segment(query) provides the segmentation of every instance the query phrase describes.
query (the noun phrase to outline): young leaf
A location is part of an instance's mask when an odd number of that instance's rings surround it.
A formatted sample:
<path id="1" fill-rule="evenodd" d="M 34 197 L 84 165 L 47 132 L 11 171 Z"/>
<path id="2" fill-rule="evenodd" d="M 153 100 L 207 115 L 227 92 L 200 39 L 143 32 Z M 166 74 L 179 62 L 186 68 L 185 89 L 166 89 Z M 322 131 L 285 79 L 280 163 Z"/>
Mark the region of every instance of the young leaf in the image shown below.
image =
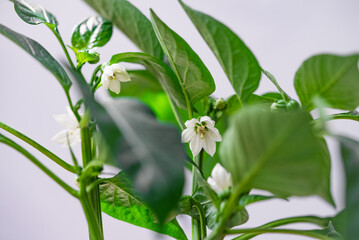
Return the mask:
<path id="1" fill-rule="evenodd" d="M 359 234 L 358 221 L 359 223 L 359 204 L 358 206 L 359 198 L 359 142 L 343 137 L 339 137 L 340 145 L 343 163 L 344 165 L 346 181 L 345 202 L 346 208 L 341 213 L 337 215 L 333 221 L 334 226 L 339 233 L 346 239 L 356 239 Z"/>
<path id="2" fill-rule="evenodd" d="M 250 96 L 258 87 L 261 76 L 261 69 L 255 57 L 252 53 L 239 37 L 226 26 L 212 17 L 195 10 L 186 5 L 181 0 L 180 3 L 202 36 L 217 58 L 237 94 L 242 102 L 246 102 Z"/>
<path id="3" fill-rule="evenodd" d="M 107 180 L 108 181 L 100 185 L 100 189 L 101 207 L 102 211 L 111 216 L 122 221 L 141 227 L 146 228 L 159 233 L 167 235 L 180 240 L 188 240 L 182 229 L 177 222 L 175 218 L 169 222 L 161 225 L 151 210 L 141 200 L 136 194 L 131 184 L 123 172 L 121 172 L 114 177 Z"/>
<path id="4" fill-rule="evenodd" d="M 72 84 L 70 79 L 67 74 L 62 67 L 50 54 L 45 48 L 35 41 L 25 36 L 13 31 L 10 29 L 0 24 L 0 33 L 7 37 L 27 52 L 37 60 L 55 76 L 66 92 L 68 92 Z"/>
<path id="5" fill-rule="evenodd" d="M 158 42 L 149 20 L 134 6 L 130 2 L 126 0 L 85 0 L 89 5 L 97 11 L 100 15 L 109 20 L 117 27 L 132 41 L 144 52 L 158 58 L 163 59 L 163 52 Z"/>
<path id="6" fill-rule="evenodd" d="M 151 20 L 157 37 L 170 63 L 180 82 L 183 91 L 186 97 L 192 105 L 198 101 L 214 92 L 215 88 L 214 81 L 209 71 L 197 54 L 192 49 L 180 36 L 173 31 L 163 22 L 159 19 L 155 13 L 151 10 Z"/>
<path id="7" fill-rule="evenodd" d="M 299 196 L 318 195 L 330 203 L 334 205 L 330 190 L 330 158 L 326 143 L 323 138 L 318 137 L 314 132 L 310 124 L 310 118 L 309 114 L 302 112 L 272 112 L 264 111 L 257 107 L 254 106 L 245 108 L 231 117 L 230 124 L 220 147 L 220 153 L 223 164 L 227 169 L 231 171 L 234 190 L 241 184 L 242 191 L 247 191 L 253 188 L 267 190 L 280 197 Z"/>
<path id="8" fill-rule="evenodd" d="M 93 16 L 83 21 L 78 25 L 77 25 L 72 34 L 71 42 L 73 47 L 79 50 L 88 49 L 92 49 L 96 47 L 101 47 L 105 45 L 110 39 L 112 35 L 112 23 L 103 18 L 99 16 Z"/>
<path id="9" fill-rule="evenodd" d="M 48 27 L 53 29 L 57 27 L 58 23 L 55 17 L 43 7 L 38 5 L 32 4 L 25 0 L 13 0 L 15 10 L 19 17 L 24 21 L 29 24 L 37 25 L 41 23 L 45 23 Z"/>
<path id="10" fill-rule="evenodd" d="M 333 108 L 347 110 L 354 110 L 359 104 L 359 74 L 358 65 L 359 55 L 344 56 L 326 55 L 316 55 L 306 60 L 301 66 L 296 73 L 294 82 L 296 91 L 302 104 L 309 112 L 315 108 L 312 101 L 315 97 L 321 97 Z"/>
<path id="11" fill-rule="evenodd" d="M 163 89 L 167 94 L 167 95 L 173 99 L 177 105 L 183 108 L 186 108 L 186 102 L 184 94 L 182 90 L 181 85 L 172 69 L 165 63 L 161 60 L 150 55 L 143 53 L 123 53 L 112 56 L 110 63 L 111 64 L 122 62 L 136 63 L 145 66 L 148 71 L 158 80 Z"/>
<path id="12" fill-rule="evenodd" d="M 90 64 L 94 64 L 98 62 L 99 62 L 100 58 L 98 53 L 94 52 L 92 52 L 86 49 L 82 50 L 78 50 L 78 49 L 74 47 L 70 47 L 74 52 L 76 56 L 77 62 L 78 67 L 81 67 L 84 63 L 89 62 Z"/>

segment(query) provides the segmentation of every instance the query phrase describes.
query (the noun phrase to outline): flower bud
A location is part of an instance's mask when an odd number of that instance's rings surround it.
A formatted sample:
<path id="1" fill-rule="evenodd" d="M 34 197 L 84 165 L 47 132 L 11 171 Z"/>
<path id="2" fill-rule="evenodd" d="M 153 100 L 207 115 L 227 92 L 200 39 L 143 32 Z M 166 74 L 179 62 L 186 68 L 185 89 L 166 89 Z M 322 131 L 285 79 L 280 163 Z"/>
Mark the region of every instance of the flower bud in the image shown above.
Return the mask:
<path id="1" fill-rule="evenodd" d="M 217 163 L 213 169 L 211 175 L 207 180 L 208 183 L 211 187 L 216 193 L 220 193 L 224 191 L 228 190 L 228 188 L 232 186 L 231 174 L 223 167 L 218 163 Z"/>
<path id="2" fill-rule="evenodd" d="M 220 98 L 216 100 L 215 103 L 215 109 L 218 110 L 224 110 L 227 106 L 227 102 L 222 98 Z"/>
<path id="3" fill-rule="evenodd" d="M 287 109 L 290 110 L 298 110 L 300 107 L 299 103 L 295 100 L 294 99 L 290 100 L 287 104 Z"/>
<path id="4" fill-rule="evenodd" d="M 285 111 L 287 108 L 287 103 L 283 100 L 278 100 L 278 101 L 273 103 L 270 108 L 271 111 Z"/>

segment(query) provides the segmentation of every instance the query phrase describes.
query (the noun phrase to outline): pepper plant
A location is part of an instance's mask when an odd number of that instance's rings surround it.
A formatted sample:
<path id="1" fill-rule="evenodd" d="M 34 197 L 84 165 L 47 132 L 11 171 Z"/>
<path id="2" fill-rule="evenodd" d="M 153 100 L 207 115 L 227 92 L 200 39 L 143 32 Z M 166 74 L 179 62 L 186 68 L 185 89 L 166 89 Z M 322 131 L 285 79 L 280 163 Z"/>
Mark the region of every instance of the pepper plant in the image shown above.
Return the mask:
<path id="1" fill-rule="evenodd" d="M 338 119 L 359 120 L 358 112 L 354 110 L 359 104 L 359 55 L 342 56 L 327 54 L 317 55 L 306 59 L 295 74 L 294 85 L 300 101 L 296 101 L 281 88 L 272 74 L 263 69 L 250 49 L 233 31 L 216 19 L 192 8 L 180 0 L 180 4 L 220 63 L 236 93 L 226 99 L 216 99 L 210 95 L 215 91 L 215 84 L 210 72 L 200 58 L 183 38 L 167 25 L 150 9 L 150 20 L 127 0 L 84 0 L 100 14 L 90 17 L 74 27 L 70 44 L 65 44 L 60 34 L 57 19 L 43 7 L 23 0 L 13 0 L 15 11 L 22 20 L 33 25 L 44 25 L 53 32 L 64 52 L 67 62 L 60 63 L 39 43 L 0 24 L 0 33 L 21 47 L 53 74 L 63 89 L 68 102 L 67 113 L 54 117 L 65 129 L 51 139 L 69 149 L 69 160 L 62 159 L 48 149 L 1 121 L 0 141 L 25 156 L 74 198 L 80 201 L 87 220 L 90 240 L 104 240 L 101 212 L 122 221 L 182 240 L 217 240 L 229 236 L 237 240 L 251 239 L 261 234 L 274 233 L 301 235 L 315 239 L 332 240 L 336 239 L 355 240 L 359 234 L 357 225 L 359 221 L 359 143 L 346 137 L 333 135 L 326 127 L 326 122 Z M 325 137 L 335 138 L 340 144 L 346 179 L 345 194 L 346 208 L 335 217 L 297 216 L 276 220 L 254 228 L 239 227 L 248 221 L 247 205 L 275 198 L 317 195 L 335 207 L 330 190 L 331 159 Z M 109 62 L 101 62 L 97 48 L 104 47 L 111 38 L 113 25 L 119 29 L 142 51 L 115 53 Z M 27 144 L 76 177 L 77 187 L 69 186 L 29 152 L 21 144 Z M 259 95 L 255 93 L 264 75 L 276 86 L 278 91 Z M 175 218 L 181 214 L 190 215 L 192 223 L 192 236 L 187 236 Z M 192 195 L 182 195 L 185 167 L 192 171 Z M 299 230 L 279 227 L 293 223 L 311 223 L 317 225 L 317 229 Z M 114 100 L 105 102 L 97 101 L 96 94 L 101 87 L 108 90 Z M 104 164 L 116 166 L 119 173 L 109 178 L 101 177 Z M 74 100 L 69 96 L 73 83 L 77 84 L 82 98 Z M 86 64 L 94 65 L 91 79 L 85 79 L 82 67 Z M 324 108 L 340 109 L 341 113 L 326 116 Z M 81 143 L 82 157 L 76 156 L 71 149 Z M 268 195 L 252 195 L 252 189 L 266 190 Z M 133 63 L 139 67 L 128 70 L 121 63 Z M 316 119 L 310 114 L 315 108 L 321 115 Z"/>

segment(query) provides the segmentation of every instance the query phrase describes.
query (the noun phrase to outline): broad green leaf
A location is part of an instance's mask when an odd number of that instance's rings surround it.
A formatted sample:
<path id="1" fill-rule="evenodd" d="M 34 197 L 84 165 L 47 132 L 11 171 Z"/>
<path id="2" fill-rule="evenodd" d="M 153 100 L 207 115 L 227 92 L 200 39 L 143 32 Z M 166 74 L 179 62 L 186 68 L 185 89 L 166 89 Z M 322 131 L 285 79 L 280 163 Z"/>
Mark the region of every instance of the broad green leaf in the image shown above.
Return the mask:
<path id="1" fill-rule="evenodd" d="M 222 23 L 207 15 L 191 8 L 180 1 L 181 4 L 187 14 L 217 58 L 237 94 L 242 102 L 246 102 L 251 95 L 258 87 L 261 76 L 261 69 L 255 57 L 244 43 L 235 33 Z"/>
<path id="2" fill-rule="evenodd" d="M 88 107 L 98 126 L 113 158 L 117 164 L 126 174 L 134 185 L 134 188 L 141 198 L 156 214 L 160 222 L 164 221 L 170 212 L 177 207 L 177 203 L 181 195 L 184 184 L 184 165 L 185 153 L 181 142 L 181 138 L 179 132 L 174 127 L 162 124 L 157 121 L 152 111 L 146 106 L 135 100 L 125 99 L 117 99 L 113 101 L 106 102 L 106 107 L 98 103 L 93 97 L 85 80 L 77 73 L 73 72 L 75 78 L 78 82 L 85 100 L 85 105 Z"/>
<path id="3" fill-rule="evenodd" d="M 0 33 L 7 37 L 27 52 L 37 60 L 55 76 L 66 92 L 68 92 L 72 84 L 70 79 L 67 74 L 62 67 L 50 54 L 45 48 L 35 41 L 25 36 L 13 31 L 10 29 L 0 24 Z"/>
<path id="4" fill-rule="evenodd" d="M 96 10 L 99 14 L 113 23 L 117 27 L 133 42 L 144 52 L 158 58 L 163 59 L 163 52 L 152 28 L 150 21 L 134 6 L 130 2 L 126 0 L 85 0 L 90 6 Z"/>
<path id="5" fill-rule="evenodd" d="M 327 146 L 325 140 L 317 136 L 310 125 L 310 117 L 308 113 L 300 112 L 272 112 L 264 111 L 254 105 L 243 109 L 231 117 L 229 127 L 224 136 L 223 141 L 220 147 L 220 153 L 221 159 L 226 169 L 230 170 L 235 188 L 241 185 L 242 191 L 247 191 L 253 188 L 270 191 L 275 195 L 282 197 L 318 195 L 330 203 L 334 205 L 330 190 L 330 158 Z"/>
<path id="6" fill-rule="evenodd" d="M 303 63 L 296 73 L 294 82 L 296 91 L 302 104 L 306 110 L 310 111 L 314 109 L 313 101 L 315 97 L 319 97 L 323 99 L 333 108 L 347 110 L 354 110 L 359 104 L 359 74 L 358 65 L 359 55 L 344 56 L 326 55 L 317 55 L 310 58 Z"/>
<path id="7" fill-rule="evenodd" d="M 37 25 L 41 23 L 45 24 L 49 27 L 53 29 L 57 27 L 58 23 L 55 17 L 43 7 L 38 5 L 33 4 L 25 0 L 13 0 L 15 10 L 19 17 L 24 21 L 29 24 Z"/>
<path id="8" fill-rule="evenodd" d="M 183 231 L 175 219 L 165 224 L 160 224 L 158 220 L 148 207 L 141 200 L 136 194 L 131 184 L 122 171 L 114 177 L 107 180 L 108 181 L 100 185 L 101 208 L 103 212 L 115 218 L 137 226 L 149 229 L 162 234 L 168 235 L 176 239 L 182 240 L 186 240 L 187 238 Z"/>
<path id="9" fill-rule="evenodd" d="M 151 10 L 151 18 L 154 30 L 159 41 L 172 68 L 176 74 L 180 82 L 183 91 L 186 97 L 192 105 L 198 101 L 210 95 L 215 89 L 214 81 L 209 71 L 197 54 L 192 49 L 180 36 L 173 31 L 163 22 L 159 19 L 155 13 Z"/>
<path id="10" fill-rule="evenodd" d="M 172 69 L 165 63 L 161 60 L 150 55 L 143 53 L 123 53 L 119 54 L 113 55 L 109 63 L 112 64 L 120 62 L 124 62 L 140 64 L 146 67 L 146 68 L 158 81 L 168 96 L 172 98 L 175 103 L 182 108 L 186 108 L 186 102 L 184 94 L 182 90 L 181 85 Z"/>
<path id="11" fill-rule="evenodd" d="M 71 42 L 73 47 L 79 50 L 88 49 L 92 49 L 96 47 L 101 47 L 105 45 L 110 39 L 112 35 L 112 23 L 103 18 L 99 16 L 92 16 L 82 22 L 78 25 L 77 25 L 72 34 Z"/>
<path id="12" fill-rule="evenodd" d="M 356 239 L 359 234 L 358 221 L 359 223 L 359 156 L 359 142 L 343 137 L 339 137 L 343 164 L 344 164 L 346 184 L 345 197 L 345 203 L 346 207 L 333 221 L 334 226 L 337 231 L 347 240 Z"/>

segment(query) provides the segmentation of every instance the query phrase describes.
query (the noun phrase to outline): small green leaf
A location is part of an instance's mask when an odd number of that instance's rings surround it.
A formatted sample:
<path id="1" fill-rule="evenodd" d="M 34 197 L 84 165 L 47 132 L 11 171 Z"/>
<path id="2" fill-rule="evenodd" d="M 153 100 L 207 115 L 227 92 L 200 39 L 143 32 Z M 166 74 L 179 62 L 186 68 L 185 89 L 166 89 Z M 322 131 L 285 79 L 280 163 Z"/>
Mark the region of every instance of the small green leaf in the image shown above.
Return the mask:
<path id="1" fill-rule="evenodd" d="M 13 0 L 15 10 L 19 17 L 24 21 L 29 24 L 37 25 L 41 23 L 45 24 L 49 27 L 53 29 L 57 27 L 58 23 L 55 17 L 43 7 L 38 5 L 33 4 L 25 0 Z"/>
<path id="2" fill-rule="evenodd" d="M 277 196 L 273 196 L 255 195 L 244 195 L 243 197 L 242 195 L 239 201 L 239 206 L 244 207 L 248 205 L 256 202 L 268 200 L 278 198 Z"/>
<path id="3" fill-rule="evenodd" d="M 131 184 L 123 172 L 121 172 L 114 177 L 107 180 L 108 181 L 100 185 L 100 189 L 101 207 L 102 211 L 111 216 L 122 221 L 141 227 L 149 229 L 158 233 L 164 234 L 180 240 L 188 240 L 182 229 L 177 222 L 176 219 L 161 225 L 156 217 L 146 205 L 145 203 L 141 202 L 140 198 L 136 194 Z"/>
<path id="4" fill-rule="evenodd" d="M 82 50 L 79 50 L 74 47 L 71 47 L 71 48 L 74 52 L 76 56 L 78 68 L 82 66 L 84 63 L 89 62 L 90 64 L 94 64 L 99 62 L 100 58 L 98 53 L 94 52 L 90 52 L 90 51 L 86 49 Z"/>
<path id="5" fill-rule="evenodd" d="M 330 203 L 334 204 L 330 191 L 330 158 L 326 143 L 324 139 L 317 136 L 310 125 L 310 117 L 308 113 L 300 112 L 271 112 L 265 111 L 255 106 L 251 106 L 243 109 L 231 117 L 229 127 L 220 146 L 220 156 L 225 167 L 231 172 L 235 190 L 240 184 L 242 188 L 242 192 L 255 188 L 269 191 L 278 196 L 282 197 L 318 195 Z"/>
<path id="6" fill-rule="evenodd" d="M 180 82 L 182 89 L 189 101 L 192 105 L 198 101 L 214 92 L 215 88 L 214 81 L 209 71 L 197 54 L 192 49 L 183 39 L 158 18 L 156 14 L 151 9 L 151 18 L 154 30 L 159 41 L 171 66 Z"/>
<path id="7" fill-rule="evenodd" d="M 100 15 L 109 20 L 117 27 L 133 42 L 144 52 L 149 54 L 160 59 L 163 59 L 163 52 L 152 28 L 150 21 L 134 6 L 130 2 L 126 0 L 85 0 L 89 5 L 97 11 Z"/>
<path id="8" fill-rule="evenodd" d="M 317 55 L 310 58 L 303 63 L 296 73 L 294 82 L 296 91 L 302 104 L 307 111 L 310 111 L 314 109 L 313 101 L 315 97 L 319 97 L 323 99 L 333 108 L 347 110 L 354 110 L 359 104 L 359 74 L 358 65 L 359 55 L 344 56 L 340 56 L 324 54 L 325 55 Z"/>
<path id="9" fill-rule="evenodd" d="M 359 142 L 353 140 L 348 138 L 343 137 L 339 137 L 343 164 L 344 164 L 346 182 L 345 199 L 345 209 L 339 214 L 334 218 L 333 223 L 336 230 L 346 239 L 356 239 L 359 234 L 358 222 L 359 222 L 359 159 Z"/>
<path id="10" fill-rule="evenodd" d="M 66 92 L 68 92 L 72 84 L 70 79 L 67 74 L 62 67 L 50 54 L 45 48 L 35 41 L 25 36 L 13 31 L 10 29 L 0 24 L 0 33 L 7 37 L 27 52 L 37 60 L 55 76 Z"/>
<path id="11" fill-rule="evenodd" d="M 225 25 L 213 18 L 205 14 L 195 10 L 186 5 L 181 0 L 180 3 L 193 23 L 217 58 L 237 94 L 242 102 L 246 102 L 250 96 L 258 87 L 261 76 L 261 69 L 255 57 L 241 39 Z"/>
<path id="12" fill-rule="evenodd" d="M 110 39 L 112 35 L 112 23 L 103 18 L 99 16 L 92 16 L 82 22 L 78 25 L 77 25 L 72 34 L 71 42 L 73 47 L 77 48 L 79 50 L 88 49 L 92 49 L 96 47 L 101 47 L 105 45 Z"/>
<path id="13" fill-rule="evenodd" d="M 123 53 L 114 55 L 111 59 L 110 64 L 122 62 L 126 62 L 140 64 L 146 67 L 146 68 L 158 81 L 168 96 L 172 98 L 177 105 L 181 107 L 186 109 L 186 102 L 184 94 L 182 90 L 181 85 L 175 74 L 171 68 L 165 63 L 161 60 L 150 55 L 143 53 Z"/>

